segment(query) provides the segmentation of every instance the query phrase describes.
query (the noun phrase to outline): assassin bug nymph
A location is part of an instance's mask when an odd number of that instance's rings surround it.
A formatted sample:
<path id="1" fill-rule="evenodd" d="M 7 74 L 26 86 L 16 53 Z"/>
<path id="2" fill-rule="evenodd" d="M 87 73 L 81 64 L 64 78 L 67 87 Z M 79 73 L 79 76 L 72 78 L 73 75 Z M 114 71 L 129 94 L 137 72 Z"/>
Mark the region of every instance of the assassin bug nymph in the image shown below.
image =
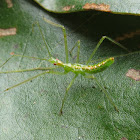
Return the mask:
<path id="1" fill-rule="evenodd" d="M 39 67 L 31 69 L 25 69 L 14 71 L 10 71 L 0 72 L 1 73 L 9 73 L 22 72 L 40 70 L 45 70 L 45 72 L 43 72 L 24 81 L 6 89 L 5 91 L 7 91 L 18 86 L 38 77 L 45 74 L 49 73 L 53 74 L 62 75 L 66 74 L 69 72 L 73 72 L 75 75 L 67 87 L 65 93 L 64 97 L 62 101 L 61 110 L 60 108 L 60 113 L 62 116 L 62 112 L 64 104 L 68 94 L 68 92 L 70 88 L 73 84 L 75 80 L 79 74 L 83 75 L 86 78 L 90 78 L 95 80 L 97 84 L 104 93 L 110 102 L 114 107 L 117 112 L 118 110 L 115 104 L 108 94 L 105 88 L 101 85 L 93 74 L 104 71 L 107 68 L 112 64 L 114 63 L 114 57 L 111 57 L 97 64 L 93 65 L 89 65 L 93 56 L 96 52 L 99 47 L 104 40 L 105 39 L 107 39 L 120 47 L 128 51 L 126 48 L 119 43 L 110 38 L 106 36 L 103 36 L 100 40 L 91 54 L 87 62 L 86 61 L 86 65 L 79 64 L 80 45 L 80 41 L 78 39 L 77 43 L 78 44 L 72 48 L 72 49 L 76 47 L 77 46 L 77 59 L 75 64 L 73 64 L 69 63 L 68 52 L 67 38 L 66 34 L 66 30 L 64 27 L 64 26 L 57 24 L 45 18 L 43 18 L 45 22 L 52 25 L 56 27 L 60 27 L 62 29 L 64 37 L 65 53 L 66 58 L 66 62 L 64 63 L 61 61 L 57 59 L 53 58 L 51 54 L 48 46 L 45 40 L 45 38 L 40 27 L 39 23 L 37 21 L 36 23 L 40 31 L 42 38 L 44 42 L 49 55 L 49 59 L 43 59 L 39 58 L 37 59 L 46 60 L 52 63 L 58 67 L 49 67 L 43 68 Z M 61 72 L 55 71 L 53 70 L 59 67 L 62 67 L 64 70 L 64 72 Z M 1 67 L 14 56 L 21 56 L 21 55 L 12 54 L 12 55 Z M 23 56 L 21 57 L 27 57 L 32 58 L 34 57 L 24 56 Z M 34 28 L 34 23 L 33 26 Z M 88 74 L 90 75 L 87 75 Z"/>

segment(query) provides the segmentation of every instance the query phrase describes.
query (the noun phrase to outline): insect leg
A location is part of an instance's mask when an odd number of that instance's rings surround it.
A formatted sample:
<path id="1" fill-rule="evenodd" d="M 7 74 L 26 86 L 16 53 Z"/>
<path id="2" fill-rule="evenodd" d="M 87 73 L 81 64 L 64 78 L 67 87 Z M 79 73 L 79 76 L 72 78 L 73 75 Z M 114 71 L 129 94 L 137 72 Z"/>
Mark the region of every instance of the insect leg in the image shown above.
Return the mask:
<path id="1" fill-rule="evenodd" d="M 77 48 L 77 58 L 76 63 L 79 63 L 79 59 L 80 51 L 80 40 L 78 40 L 70 51 L 70 55 L 72 55 L 72 51 L 73 51 L 76 46 Z"/>
<path id="2" fill-rule="evenodd" d="M 13 55 L 9 57 L 0 67 L 0 68 L 4 66 L 7 62 L 13 58 L 14 56 Z"/>
<path id="3" fill-rule="evenodd" d="M 63 99 L 62 102 L 61 108 L 59 114 L 62 115 L 63 113 L 62 109 L 63 110 L 64 103 L 67 97 L 68 93 L 68 92 L 70 88 L 74 82 L 75 78 L 76 79 L 78 75 L 77 73 L 71 81 L 67 88 Z"/>
<path id="4" fill-rule="evenodd" d="M 38 77 L 47 73 L 49 73 L 49 71 L 45 71 L 45 72 L 38 74 L 37 75 L 30 78 L 19 83 L 15 85 L 10 87 L 3 91 L 7 91 L 11 89 L 21 85 L 34 79 Z"/>
<path id="5" fill-rule="evenodd" d="M 15 85 L 10 87 L 3 91 L 7 91 L 21 85 L 34 79 L 38 77 L 47 73 L 55 74 L 59 75 L 63 75 L 67 73 L 63 72 L 64 73 L 59 72 L 51 71 L 48 70 L 44 72 L 36 75 L 19 83 Z M 22 71 L 22 72 L 26 72 L 24 71 Z M 14 73 L 13 71 L 12 73 Z M 33 70 L 34 70 L 34 69 L 33 68 Z M 21 72 L 21 71 L 20 71 L 20 72 Z"/>
<path id="6" fill-rule="evenodd" d="M 119 111 L 115 104 L 111 98 L 108 94 L 106 89 L 101 85 L 97 79 L 97 78 L 92 75 L 93 76 L 87 76 L 89 77 L 86 76 L 84 77 L 94 79 L 97 84 L 99 87 L 104 93 L 110 102 L 114 107 L 117 112 L 119 112 Z"/>
<path id="7" fill-rule="evenodd" d="M 42 39 L 43 39 L 45 45 L 48 52 L 50 58 L 52 56 L 49 50 L 50 47 L 49 46 L 47 43 L 42 31 L 40 26 L 38 22 L 36 22 L 32 24 L 32 33 L 34 30 L 33 31 L 35 24 L 37 25 L 40 31 Z"/>
<path id="8" fill-rule="evenodd" d="M 4 73 L 2 74 L 11 73 L 16 73 L 23 72 L 36 71 L 44 71 L 49 70 L 56 69 L 56 67 L 38 67 L 36 68 L 28 69 L 24 69 L 11 71 L 0 71 L 0 74 Z"/>
<path id="9" fill-rule="evenodd" d="M 68 59 L 68 49 L 67 40 L 67 36 L 65 27 L 59 24 L 57 24 L 43 17 L 44 21 L 56 27 L 62 28 L 64 38 L 65 52 L 66 58 L 66 62 L 67 64 L 69 60 Z"/>
<path id="10" fill-rule="evenodd" d="M 97 44 L 95 48 L 89 58 L 87 62 L 86 63 L 86 64 L 90 64 L 89 63 L 94 55 L 98 49 L 99 47 L 105 39 L 107 39 L 115 44 L 121 48 L 127 51 L 128 52 L 130 52 L 127 48 L 122 45 L 114 40 L 106 36 L 103 36 Z"/>
<path id="11" fill-rule="evenodd" d="M 43 60 L 47 61 L 47 59 L 43 58 L 33 57 L 29 56 L 25 56 L 12 53 L 10 54 L 13 55 L 9 57 L 0 67 L 1 68 L 7 63 L 14 57 L 23 57 L 32 59 L 36 59 Z M 0 74 L 3 73 L 8 73 L 21 72 L 27 71 L 40 70 L 47 70 L 54 69 L 54 67 L 51 67 L 41 68 L 40 65 L 36 68 L 29 69 L 19 70 L 13 71 L 9 71 L 1 72 L 0 70 Z"/>

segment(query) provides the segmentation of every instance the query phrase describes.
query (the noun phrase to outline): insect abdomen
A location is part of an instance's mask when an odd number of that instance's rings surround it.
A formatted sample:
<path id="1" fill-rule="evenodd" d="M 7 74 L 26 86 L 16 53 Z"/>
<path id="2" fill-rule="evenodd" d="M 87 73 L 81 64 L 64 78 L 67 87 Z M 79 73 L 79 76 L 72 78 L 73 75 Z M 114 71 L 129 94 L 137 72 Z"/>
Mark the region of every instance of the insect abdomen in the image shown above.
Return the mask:
<path id="1" fill-rule="evenodd" d="M 97 64 L 93 65 L 87 65 L 77 64 L 71 65 L 70 69 L 72 70 L 69 70 L 75 73 L 82 73 L 80 74 L 91 73 L 89 74 L 97 73 L 103 71 L 107 68 L 112 64 L 114 63 L 114 57 L 110 57 L 112 58 L 109 58 Z"/>
<path id="2" fill-rule="evenodd" d="M 85 71 L 88 73 L 93 74 L 91 73 L 96 73 L 101 72 L 108 68 L 110 65 L 114 63 L 114 57 L 110 57 L 112 58 L 109 58 L 97 64 L 89 66 L 89 68 Z"/>

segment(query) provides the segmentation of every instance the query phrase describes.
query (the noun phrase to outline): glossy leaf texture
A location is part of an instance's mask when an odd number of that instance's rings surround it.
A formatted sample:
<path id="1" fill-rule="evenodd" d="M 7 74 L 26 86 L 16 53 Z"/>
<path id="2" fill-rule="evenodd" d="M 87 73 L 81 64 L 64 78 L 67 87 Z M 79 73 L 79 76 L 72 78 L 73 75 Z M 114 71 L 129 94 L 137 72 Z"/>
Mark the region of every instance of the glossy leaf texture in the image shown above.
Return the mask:
<path id="1" fill-rule="evenodd" d="M 74 13 L 62 15 L 51 13 L 43 9 L 31 0 L 26 1 L 20 0 L 13 1 L 13 7 L 8 8 L 6 1 L 2 0 L 0 6 L 0 29 L 11 29 L 7 34 L 12 32 L 13 35 L 16 29 L 16 35 L 0 37 L 0 66 L 11 56 L 10 53 L 21 54 L 19 55 L 43 58 L 49 57 L 39 30 L 35 23 L 39 22 L 41 28 L 46 41 L 50 48 L 52 56 L 65 62 L 65 54 L 62 30 L 46 23 L 42 17 L 44 17 L 56 23 L 63 25 L 66 29 L 68 41 L 68 47 L 70 51 L 78 39 L 81 45 L 80 54 L 80 63 L 85 64 L 96 45 L 102 36 L 106 35 L 119 42 L 132 52 L 129 53 L 107 40 L 104 41 L 93 58 L 90 64 L 94 64 L 100 62 L 106 58 L 114 57 L 115 61 L 110 68 L 98 74 L 95 74 L 101 85 L 107 90 L 109 95 L 113 100 L 120 112 L 116 112 L 104 94 L 100 89 L 94 80 L 86 79 L 82 76 L 78 76 L 73 85 L 69 90 L 68 97 L 64 105 L 63 115 L 59 117 L 59 112 L 66 88 L 74 76 L 73 72 L 66 75 L 62 75 L 46 74 L 14 88 L 6 92 L 3 91 L 10 87 L 36 75 L 43 72 L 41 71 L 24 72 L 4 74 L 0 74 L 0 140 L 54 140 L 108 140 L 120 140 L 124 137 L 130 140 L 136 140 L 140 138 L 140 118 L 139 120 L 140 113 L 139 109 L 140 103 L 140 96 L 139 81 L 134 80 L 131 78 L 126 76 L 126 73 L 131 69 L 140 70 L 140 51 L 139 53 L 140 39 L 139 33 L 140 27 L 140 18 L 135 16 L 119 15 L 95 11 Z M 0 68 L 0 72 L 13 70 L 35 68 L 39 66 L 42 67 L 52 67 L 53 65 L 47 61 L 42 61 L 34 58 L 16 57 L 10 60 Z M 75 64 L 77 52 L 75 48 L 71 57 L 69 54 L 70 62 Z M 35 24 L 34 28 L 34 32 L 32 32 L 32 25 Z M 58 69 L 61 73 L 64 69 Z"/>
<path id="2" fill-rule="evenodd" d="M 124 1 L 118 0 L 97 0 L 99 1 L 95 0 L 33 0 L 35 1 L 42 7 L 47 10 L 51 12 L 58 13 L 66 13 L 77 12 L 81 11 L 94 10 L 108 12 L 118 14 L 127 14 L 140 15 L 140 1 L 138 0 L 122 0 Z"/>

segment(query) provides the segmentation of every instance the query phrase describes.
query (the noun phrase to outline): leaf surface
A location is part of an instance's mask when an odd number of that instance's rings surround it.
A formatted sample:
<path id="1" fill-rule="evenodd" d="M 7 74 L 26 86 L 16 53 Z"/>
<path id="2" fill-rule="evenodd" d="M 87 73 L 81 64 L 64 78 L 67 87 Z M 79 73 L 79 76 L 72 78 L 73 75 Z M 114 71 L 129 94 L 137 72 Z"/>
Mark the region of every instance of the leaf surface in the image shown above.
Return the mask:
<path id="1" fill-rule="evenodd" d="M 130 14 L 139 15 L 140 13 L 140 1 L 138 0 L 122 0 L 124 1 L 116 0 L 109 0 L 111 1 L 105 0 L 84 0 L 86 1 L 80 0 L 61 0 L 33 0 L 35 1 L 42 7 L 47 10 L 56 13 L 68 13 L 82 11 L 93 10 L 109 12 L 119 14 Z"/>
<path id="2" fill-rule="evenodd" d="M 35 23 L 34 32 L 32 32 L 32 24 L 38 21 L 39 23 L 46 41 L 50 48 L 52 55 L 60 60 L 65 61 L 65 54 L 62 30 L 44 22 L 42 16 L 54 22 L 65 26 L 67 33 L 69 51 L 73 47 L 77 40 L 81 40 L 80 59 L 80 63 L 84 64 L 100 39 L 104 34 L 114 39 L 120 40 L 120 43 L 127 47 L 131 52 L 130 54 L 107 40 L 104 41 L 92 59 L 92 64 L 103 60 L 107 57 L 114 56 L 115 58 L 115 63 L 105 71 L 95 75 L 98 79 L 101 85 L 106 88 L 110 97 L 112 98 L 119 110 L 119 113 L 115 111 L 104 94 L 97 85 L 94 80 L 86 79 L 79 75 L 70 89 L 68 97 L 64 105 L 63 116 L 58 115 L 65 92 L 65 90 L 74 76 L 73 72 L 66 75 L 62 75 L 46 74 L 14 88 L 6 92 L 3 91 L 10 87 L 36 75 L 43 71 L 22 72 L 18 73 L 0 74 L 0 100 L 0 131 L 1 129 L 0 138 L 2 140 L 20 140 L 25 139 L 36 140 L 59 140 L 70 140 L 79 139 L 94 140 L 96 139 L 101 140 L 105 139 L 110 140 L 117 140 L 124 137 L 128 139 L 135 140 L 139 138 L 140 122 L 139 118 L 140 114 L 139 108 L 140 104 L 140 97 L 139 82 L 131 79 L 126 76 L 127 71 L 132 68 L 138 70 L 140 57 L 138 50 L 139 44 L 139 35 L 135 33 L 140 29 L 140 22 L 139 17 L 129 16 L 115 15 L 107 13 L 93 12 L 69 14 L 70 15 L 57 15 L 44 11 L 38 6 L 31 1 L 13 1 L 13 8 L 7 8 L 7 4 L 2 0 L 0 8 L 0 28 L 3 29 L 16 28 L 17 30 L 16 35 L 6 36 L 0 38 L 0 64 L 2 65 L 10 56 L 11 52 L 25 56 L 44 58 L 49 57 L 39 30 Z M 1 71 L 35 68 L 40 65 L 43 67 L 50 67 L 54 66 L 47 61 L 42 61 L 34 58 L 14 57 L 5 64 L 0 70 Z M 71 63 L 74 63 L 76 59 L 76 48 L 73 53 L 72 57 L 69 56 Z M 131 36 L 125 36 L 125 34 L 131 34 Z M 57 71 L 63 72 L 62 68 Z"/>

